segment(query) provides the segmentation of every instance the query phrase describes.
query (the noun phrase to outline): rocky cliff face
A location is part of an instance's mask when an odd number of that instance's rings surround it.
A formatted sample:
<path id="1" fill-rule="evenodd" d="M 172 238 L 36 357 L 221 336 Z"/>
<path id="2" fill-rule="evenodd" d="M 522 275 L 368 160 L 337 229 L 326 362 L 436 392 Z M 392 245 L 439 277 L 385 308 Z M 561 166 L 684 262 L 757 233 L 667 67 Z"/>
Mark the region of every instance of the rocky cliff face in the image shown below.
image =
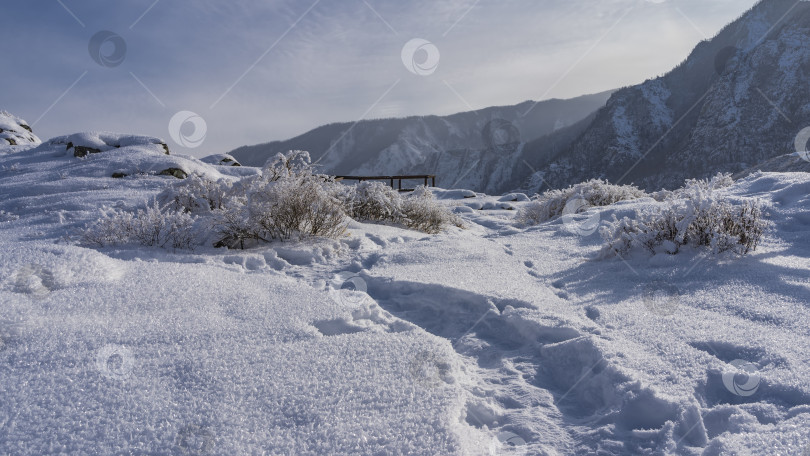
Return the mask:
<path id="1" fill-rule="evenodd" d="M 582 133 L 555 156 L 548 157 L 545 137 L 527 145 L 524 152 L 530 159 L 539 155 L 549 160 L 533 159 L 538 168 L 528 185 L 530 190 L 565 186 L 592 178 L 604 178 L 617 183 L 634 183 L 648 189 L 678 186 L 688 177 L 706 177 L 721 171 L 736 173 L 776 156 L 795 151 L 795 140 L 800 131 L 810 124 L 810 2 L 791 0 L 764 0 L 723 30 L 712 40 L 700 43 L 683 63 L 666 75 L 616 92 Z"/>
<path id="2" fill-rule="evenodd" d="M 467 188 L 494 194 L 508 191 L 518 186 L 530 176 L 533 169 L 525 165 L 522 150 L 525 143 L 556 131 L 561 131 L 585 118 L 604 105 L 610 94 L 607 92 L 568 100 L 550 100 L 538 103 L 526 102 L 514 106 L 494 107 L 442 117 L 435 116 L 413 117 L 401 119 L 385 119 L 326 125 L 289 140 L 239 148 L 229 153 L 245 165 L 259 166 L 277 153 L 295 149 L 307 150 L 325 173 L 348 175 L 436 174 L 438 186 Z"/>

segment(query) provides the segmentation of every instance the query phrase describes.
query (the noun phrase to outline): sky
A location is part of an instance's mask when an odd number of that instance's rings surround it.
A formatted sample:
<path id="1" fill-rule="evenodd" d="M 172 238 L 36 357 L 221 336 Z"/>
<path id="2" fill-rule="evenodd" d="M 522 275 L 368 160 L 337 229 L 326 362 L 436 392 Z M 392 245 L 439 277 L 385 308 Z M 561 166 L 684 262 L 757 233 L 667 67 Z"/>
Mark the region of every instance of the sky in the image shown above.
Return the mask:
<path id="1" fill-rule="evenodd" d="M 699 41 L 710 38 L 755 4 L 756 0 L 149 0 L 28 0 L 3 4 L 4 22 L 0 35 L 5 57 L 0 74 L 0 107 L 27 120 L 41 139 L 82 131 L 109 131 L 163 137 L 174 151 L 199 156 L 227 152 L 239 146 L 291 138 L 323 124 L 364 119 L 452 113 L 531 100 L 572 97 L 632 85 L 663 74 L 685 59 Z"/>

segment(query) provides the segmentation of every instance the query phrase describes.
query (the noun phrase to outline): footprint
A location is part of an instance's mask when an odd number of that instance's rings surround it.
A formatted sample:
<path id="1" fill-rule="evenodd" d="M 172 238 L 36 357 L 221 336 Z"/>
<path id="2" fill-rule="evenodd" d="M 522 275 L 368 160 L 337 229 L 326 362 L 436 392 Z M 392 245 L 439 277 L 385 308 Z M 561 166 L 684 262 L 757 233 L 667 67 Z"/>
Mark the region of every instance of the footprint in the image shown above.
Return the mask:
<path id="1" fill-rule="evenodd" d="M 725 364 L 721 367 L 712 367 L 708 369 L 705 384 L 697 390 L 696 395 L 704 397 L 706 403 L 710 406 L 726 404 L 739 404 L 764 402 L 787 408 L 810 404 L 810 395 L 794 386 L 780 383 L 767 374 L 775 368 L 789 367 L 789 361 L 762 348 L 740 346 L 728 343 L 712 341 L 710 342 L 688 342 L 690 346 L 710 354 Z"/>
<path id="2" fill-rule="evenodd" d="M 372 269 L 375 266 L 384 258 L 383 254 L 378 252 L 374 252 L 365 257 L 362 261 L 362 265 L 363 269 L 368 270 Z"/>
<path id="3" fill-rule="evenodd" d="M 35 264 L 29 264 L 19 269 L 16 274 L 14 286 L 14 292 L 22 294 L 26 294 L 33 298 L 44 298 L 53 290 L 57 287 L 55 276 L 51 270 Z"/>
<path id="4" fill-rule="evenodd" d="M 396 318 L 373 302 L 366 301 L 347 316 L 334 319 L 316 321 L 311 324 L 325 336 L 332 336 L 346 334 L 351 334 L 368 331 L 373 332 L 389 332 L 394 333 L 408 331 L 416 328 L 416 326 L 408 322 Z"/>
<path id="5" fill-rule="evenodd" d="M 381 247 L 386 247 L 388 244 L 384 239 L 379 236 L 375 235 L 371 233 L 366 233 L 366 237 L 376 244 Z"/>
<path id="6" fill-rule="evenodd" d="M 363 332 L 364 328 L 356 326 L 346 319 L 336 319 L 332 320 L 322 320 L 314 322 L 313 325 L 317 328 L 319 332 L 325 336 L 332 336 L 346 334 L 351 334 Z"/>
<path id="7" fill-rule="evenodd" d="M 719 341 L 691 341 L 687 343 L 694 348 L 705 352 L 726 363 L 739 359 L 743 359 L 763 365 L 773 364 L 776 367 L 785 367 L 789 364 L 786 359 L 777 355 L 769 354 L 765 349 L 754 347 L 746 347 Z"/>
<path id="8" fill-rule="evenodd" d="M 470 425 L 480 429 L 486 427 L 490 428 L 497 427 L 500 420 L 502 419 L 491 406 L 482 402 L 467 402 L 465 409 L 465 420 Z"/>

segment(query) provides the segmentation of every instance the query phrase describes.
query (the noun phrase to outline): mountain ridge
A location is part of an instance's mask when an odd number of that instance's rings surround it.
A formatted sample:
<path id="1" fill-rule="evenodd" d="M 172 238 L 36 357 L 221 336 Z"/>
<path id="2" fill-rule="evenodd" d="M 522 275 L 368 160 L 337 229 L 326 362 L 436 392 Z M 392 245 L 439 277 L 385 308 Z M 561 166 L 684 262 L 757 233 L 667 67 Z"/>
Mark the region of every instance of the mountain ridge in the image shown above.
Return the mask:
<path id="1" fill-rule="evenodd" d="M 245 165 L 260 166 L 276 153 L 294 149 L 308 150 L 324 172 L 343 175 L 412 174 L 430 173 L 438 175 L 440 187 L 459 186 L 489 193 L 500 193 L 511 190 L 531 174 L 531 170 L 522 161 L 521 149 L 524 143 L 577 123 L 603 105 L 613 91 L 607 91 L 565 100 L 526 101 L 515 105 L 497 106 L 443 116 L 412 116 L 403 118 L 364 120 L 353 123 L 348 122 L 327 124 L 287 140 L 237 148 L 229 153 Z"/>
<path id="2" fill-rule="evenodd" d="M 797 131 L 810 123 L 810 90 L 800 82 L 810 79 L 810 4 L 793 0 L 763 0 L 739 18 L 725 27 L 713 39 L 699 43 L 685 60 L 668 73 L 635 86 L 619 89 L 596 114 L 588 128 L 553 160 L 539 164 L 528 186 L 532 191 L 562 187 L 593 178 L 602 178 L 618 183 L 633 183 L 647 189 L 678 187 L 686 178 L 703 178 L 719 172 L 737 173 L 773 157 L 792 152 Z M 526 154 L 531 156 L 543 147 L 536 142 L 526 146 Z"/>
<path id="3" fill-rule="evenodd" d="M 417 116 L 324 125 L 292 139 L 238 148 L 230 153 L 245 164 L 257 166 L 276 153 L 292 149 L 308 149 L 325 172 L 335 174 L 437 174 L 439 186 L 468 188 L 492 194 L 518 190 L 529 193 L 564 187 L 595 178 L 622 184 L 631 183 L 646 189 L 676 188 L 689 178 L 705 178 L 720 172 L 738 174 L 778 156 L 795 152 L 794 141 L 802 127 L 810 126 L 810 87 L 802 82 L 810 80 L 810 2 L 791 0 L 762 0 L 718 32 L 714 37 L 700 42 L 681 63 L 665 74 L 618 90 L 564 100 L 528 101 L 517 105 L 493 107 L 445 116 Z M 590 100 L 576 110 L 565 105 Z"/>

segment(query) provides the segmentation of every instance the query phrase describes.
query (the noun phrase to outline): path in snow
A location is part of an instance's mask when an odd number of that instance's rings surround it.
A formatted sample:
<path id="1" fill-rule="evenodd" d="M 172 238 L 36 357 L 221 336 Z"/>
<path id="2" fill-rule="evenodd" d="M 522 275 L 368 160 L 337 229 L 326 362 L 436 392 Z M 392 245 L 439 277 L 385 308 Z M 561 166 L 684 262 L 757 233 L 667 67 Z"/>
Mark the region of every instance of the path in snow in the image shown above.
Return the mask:
<path id="1" fill-rule="evenodd" d="M 591 337 L 601 332 L 585 315 L 568 320 L 570 304 L 558 295 L 565 294 L 541 281 L 533 261 L 518 259 L 508 244 L 497 242 L 497 231 L 486 229 L 493 241 L 470 243 L 463 238 L 481 233 L 462 233 L 454 240 L 425 238 L 400 249 L 398 242 L 387 242 L 382 235 L 368 234 L 376 246 L 385 247 L 385 254 L 376 249 L 359 257 L 343 276 L 355 287 L 364 289 L 382 309 L 446 340 L 456 354 L 456 359 L 445 359 L 435 354 L 424 352 L 413 354 L 412 367 L 415 381 L 429 388 L 440 387 L 443 382 L 460 382 L 467 391 L 466 404 L 459 418 L 470 427 L 483 430 L 496 437 L 477 450 L 484 454 L 589 454 L 597 447 L 607 454 L 621 454 L 626 451 L 627 437 L 604 425 L 606 421 L 628 426 L 662 425 L 668 419 L 679 420 L 675 408 L 652 416 L 652 422 L 631 423 L 631 416 L 659 405 L 655 396 L 641 394 L 624 412 L 612 417 L 599 413 L 612 399 L 634 389 L 629 379 L 616 371 Z M 638 449 L 656 444 L 646 435 L 638 439 Z M 437 241 L 446 246 L 440 259 L 434 256 Z M 445 264 L 446 273 L 437 273 L 438 263 Z M 355 331 L 359 327 L 348 325 L 346 331 Z M 452 367 L 459 364 L 465 367 L 455 372 Z M 575 265 L 582 259 L 570 259 Z"/>

